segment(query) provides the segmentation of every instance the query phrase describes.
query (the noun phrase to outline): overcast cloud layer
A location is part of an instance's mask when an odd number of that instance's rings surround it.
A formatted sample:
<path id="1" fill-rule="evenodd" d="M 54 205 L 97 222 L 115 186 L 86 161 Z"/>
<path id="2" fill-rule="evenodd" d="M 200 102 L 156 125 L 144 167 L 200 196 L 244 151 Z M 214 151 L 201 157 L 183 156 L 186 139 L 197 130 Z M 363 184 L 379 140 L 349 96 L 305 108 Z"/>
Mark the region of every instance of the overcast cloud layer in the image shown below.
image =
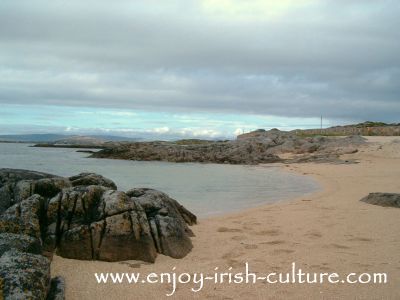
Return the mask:
<path id="1" fill-rule="evenodd" d="M 18 104 L 52 107 L 73 107 L 138 110 L 178 113 L 213 113 L 270 115 L 280 117 L 313 118 L 322 115 L 326 118 L 350 121 L 376 120 L 399 123 L 400 107 L 400 1 L 283 0 L 269 1 L 210 0 L 202 1 L 122 1 L 76 1 L 0 0 L 0 103 L 3 107 Z"/>

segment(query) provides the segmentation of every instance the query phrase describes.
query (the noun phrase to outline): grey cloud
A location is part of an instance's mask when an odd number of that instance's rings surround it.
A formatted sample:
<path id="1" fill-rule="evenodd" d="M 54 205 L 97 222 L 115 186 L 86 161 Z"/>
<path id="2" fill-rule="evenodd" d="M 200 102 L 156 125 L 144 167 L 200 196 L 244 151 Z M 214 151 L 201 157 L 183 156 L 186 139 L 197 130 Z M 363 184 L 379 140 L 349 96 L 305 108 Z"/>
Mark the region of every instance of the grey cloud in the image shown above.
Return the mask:
<path id="1" fill-rule="evenodd" d="M 0 103 L 66 105 L 178 111 L 202 111 L 267 114 L 294 117 L 324 116 L 351 120 L 376 120 L 397 121 L 400 113 L 400 33 L 400 5 L 398 1 L 319 1 L 297 9 L 282 18 L 269 20 L 224 18 L 205 14 L 195 2 L 185 1 L 164 2 L 146 1 L 132 6 L 132 1 L 113 2 L 109 1 L 3 1 L 0 5 L 0 73 Z"/>

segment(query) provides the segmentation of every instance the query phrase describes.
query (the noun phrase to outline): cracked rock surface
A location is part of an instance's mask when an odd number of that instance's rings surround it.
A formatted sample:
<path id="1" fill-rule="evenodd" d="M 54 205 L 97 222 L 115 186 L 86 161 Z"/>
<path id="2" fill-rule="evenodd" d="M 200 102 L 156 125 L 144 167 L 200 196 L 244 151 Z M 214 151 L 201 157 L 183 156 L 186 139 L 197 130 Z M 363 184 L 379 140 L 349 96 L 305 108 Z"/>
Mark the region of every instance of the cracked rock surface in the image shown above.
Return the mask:
<path id="1" fill-rule="evenodd" d="M 0 258 L 0 299 L 46 299 L 46 297 L 50 283 L 50 261 L 45 257 L 41 255 L 18 251 L 18 250 L 13 249 L 4 253 Z"/>
<path id="2" fill-rule="evenodd" d="M 176 258 L 182 258 L 190 252 L 193 246 L 190 237 L 194 235 L 189 226 L 196 223 L 196 216 L 166 194 L 152 189 L 132 189 L 125 193 L 117 190 L 114 182 L 98 174 L 84 173 L 67 178 L 60 177 L 49 174 L 24 170 L 0 169 L 0 299 L 28 298 L 39 299 L 64 299 L 64 282 L 62 278 L 50 279 L 49 268 L 53 252 L 66 258 L 109 261 L 138 260 L 154 262 L 158 252 Z"/>

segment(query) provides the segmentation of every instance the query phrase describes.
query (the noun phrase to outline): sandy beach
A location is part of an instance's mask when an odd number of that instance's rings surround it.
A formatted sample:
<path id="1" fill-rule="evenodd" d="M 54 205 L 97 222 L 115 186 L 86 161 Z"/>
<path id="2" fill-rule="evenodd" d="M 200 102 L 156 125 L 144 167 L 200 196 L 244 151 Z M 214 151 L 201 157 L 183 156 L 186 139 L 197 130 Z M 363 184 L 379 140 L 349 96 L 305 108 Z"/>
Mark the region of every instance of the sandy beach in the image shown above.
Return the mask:
<path id="1" fill-rule="evenodd" d="M 66 279 L 66 299 L 163 299 L 172 290 L 168 284 L 98 284 L 93 274 L 97 272 L 138 272 L 142 274 L 170 272 L 174 266 L 178 272 L 214 274 L 216 266 L 222 272 L 231 267 L 234 272 L 243 271 L 245 262 L 249 263 L 251 271 L 260 274 L 272 272 L 288 272 L 293 262 L 306 272 L 335 272 L 340 274 L 374 272 L 388 274 L 388 284 L 269 284 L 264 283 L 250 284 L 214 284 L 207 282 L 198 294 L 191 291 L 193 284 L 179 285 L 172 299 L 383 299 L 400 299 L 400 260 L 399 209 L 380 207 L 358 201 L 371 192 L 400 192 L 400 142 L 396 143 L 392 137 L 370 137 L 368 146 L 359 149 L 358 153 L 345 156 L 357 160 L 358 164 L 318 164 L 314 163 L 281 165 L 285 170 L 314 177 L 321 183 L 321 190 L 313 194 L 232 214 L 200 220 L 198 225 L 191 227 L 196 235 L 193 239 L 194 248 L 191 253 L 181 260 L 159 255 L 155 264 L 149 264 L 133 261 L 114 263 L 71 260 L 55 256 L 51 265 L 52 276 L 61 275 Z"/>

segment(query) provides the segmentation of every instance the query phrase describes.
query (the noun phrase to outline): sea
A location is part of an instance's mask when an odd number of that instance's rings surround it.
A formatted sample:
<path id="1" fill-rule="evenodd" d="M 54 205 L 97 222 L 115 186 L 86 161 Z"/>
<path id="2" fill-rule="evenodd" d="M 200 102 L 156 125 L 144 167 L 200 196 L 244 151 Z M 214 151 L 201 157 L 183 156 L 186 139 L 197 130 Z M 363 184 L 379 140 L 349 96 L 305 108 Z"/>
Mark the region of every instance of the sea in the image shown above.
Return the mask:
<path id="1" fill-rule="evenodd" d="M 153 162 L 136 161 L 109 159 L 87 158 L 90 154 L 76 151 L 85 149 L 59 148 L 41 148 L 25 143 L 0 143 L 0 168 L 14 168 L 40 171 L 62 176 L 70 176 L 85 172 L 94 172 L 102 175 L 114 181 L 117 185 L 119 190 L 125 191 L 131 188 L 144 187 L 153 188 L 165 192 L 201 218 L 224 214 L 309 194 L 321 189 L 319 184 L 311 177 L 288 172 L 273 164 L 258 166 L 218 164 L 188 163 Z"/>

